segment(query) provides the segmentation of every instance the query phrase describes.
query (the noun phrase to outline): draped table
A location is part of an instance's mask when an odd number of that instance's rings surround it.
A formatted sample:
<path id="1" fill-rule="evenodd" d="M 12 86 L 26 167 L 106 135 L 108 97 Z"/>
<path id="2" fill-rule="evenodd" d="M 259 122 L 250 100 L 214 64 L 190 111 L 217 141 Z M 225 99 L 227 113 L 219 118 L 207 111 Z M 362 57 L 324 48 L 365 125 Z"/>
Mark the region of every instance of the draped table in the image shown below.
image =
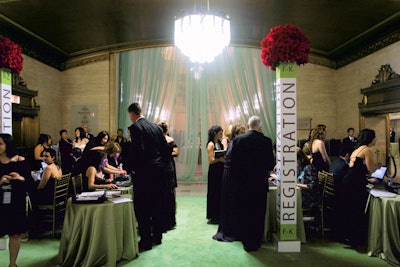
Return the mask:
<path id="1" fill-rule="evenodd" d="M 384 259 L 389 263 L 395 266 L 400 266 L 400 195 L 391 198 L 383 197 L 375 197 L 370 194 L 369 209 L 369 219 L 368 242 L 368 256 L 377 256 Z"/>
<path id="2" fill-rule="evenodd" d="M 267 206 L 265 218 L 264 241 L 267 242 L 272 240 L 272 234 L 278 232 L 278 223 L 276 215 L 276 202 L 277 186 L 270 186 L 269 191 L 267 197 Z M 303 219 L 302 206 L 302 202 L 301 189 L 297 187 L 297 234 L 298 238 L 302 243 L 306 243 L 306 237 L 304 224 Z"/>
<path id="3" fill-rule="evenodd" d="M 108 200 L 103 203 L 97 204 L 73 204 L 70 197 L 68 200 L 57 261 L 60 266 L 81 266 L 85 267 L 106 266 L 116 266 L 116 262 L 123 260 L 132 260 L 137 257 L 139 252 L 138 247 L 137 224 L 132 201 L 119 203 L 114 203 Z M 131 195 L 123 195 L 124 198 L 132 199 Z"/>

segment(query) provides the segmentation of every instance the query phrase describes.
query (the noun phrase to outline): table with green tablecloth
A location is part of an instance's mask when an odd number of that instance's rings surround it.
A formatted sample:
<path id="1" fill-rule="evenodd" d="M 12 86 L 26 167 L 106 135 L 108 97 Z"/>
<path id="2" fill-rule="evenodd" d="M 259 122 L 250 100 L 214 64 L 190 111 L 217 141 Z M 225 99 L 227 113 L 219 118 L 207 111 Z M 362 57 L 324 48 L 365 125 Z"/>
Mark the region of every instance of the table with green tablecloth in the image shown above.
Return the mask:
<path id="1" fill-rule="evenodd" d="M 137 224 L 132 201 L 119 203 L 114 203 L 108 200 L 102 203 L 96 204 L 73 204 L 70 197 L 68 200 L 57 261 L 60 266 L 82 266 L 86 267 L 103 266 L 116 266 L 116 262 L 123 260 L 132 260 L 137 257 L 139 252 L 138 247 Z M 123 195 L 119 200 L 128 199 L 132 199 L 131 195 Z"/>
<path id="2" fill-rule="evenodd" d="M 375 197 L 370 194 L 369 209 L 369 219 L 368 242 L 368 251 L 370 256 L 377 256 L 383 258 L 389 263 L 396 266 L 400 266 L 400 195 L 391 198 L 383 197 Z"/>
<path id="3" fill-rule="evenodd" d="M 265 218 L 264 241 L 267 242 L 272 240 L 272 234 L 278 232 L 278 224 L 276 212 L 276 205 L 277 187 L 271 186 L 268 193 L 267 200 L 267 206 Z M 302 243 L 306 243 L 306 237 L 304 224 L 303 219 L 302 206 L 302 202 L 301 189 L 297 187 L 297 234 L 298 238 Z"/>

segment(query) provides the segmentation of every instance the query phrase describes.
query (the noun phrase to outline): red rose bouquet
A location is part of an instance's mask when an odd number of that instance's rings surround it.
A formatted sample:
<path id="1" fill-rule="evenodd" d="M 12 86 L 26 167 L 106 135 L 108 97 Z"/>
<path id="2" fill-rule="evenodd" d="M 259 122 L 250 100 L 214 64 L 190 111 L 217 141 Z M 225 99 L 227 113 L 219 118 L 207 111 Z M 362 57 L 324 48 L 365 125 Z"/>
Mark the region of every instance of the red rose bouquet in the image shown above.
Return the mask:
<path id="1" fill-rule="evenodd" d="M 5 68 L 10 69 L 12 73 L 20 73 L 22 69 L 23 65 L 22 50 L 19 46 L 7 38 L 1 37 L 0 38 L 0 68 Z"/>
<path id="2" fill-rule="evenodd" d="M 287 23 L 285 26 L 280 25 L 272 28 L 265 38 L 261 42 L 261 57 L 263 64 L 273 70 L 282 62 L 296 62 L 298 65 L 308 63 L 310 50 L 310 42 L 298 27 Z"/>

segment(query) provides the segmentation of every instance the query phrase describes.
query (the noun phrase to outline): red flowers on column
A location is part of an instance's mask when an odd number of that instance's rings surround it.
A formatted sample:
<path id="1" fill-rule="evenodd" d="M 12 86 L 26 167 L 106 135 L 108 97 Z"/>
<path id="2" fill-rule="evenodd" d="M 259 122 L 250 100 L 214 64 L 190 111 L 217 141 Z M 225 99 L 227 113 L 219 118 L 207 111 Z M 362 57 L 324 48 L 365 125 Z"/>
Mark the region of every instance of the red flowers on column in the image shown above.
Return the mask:
<path id="1" fill-rule="evenodd" d="M 287 23 L 285 26 L 280 25 L 272 28 L 265 38 L 261 42 L 261 57 L 263 64 L 273 70 L 282 62 L 296 62 L 298 66 L 309 62 L 310 42 L 298 27 Z"/>
<path id="2" fill-rule="evenodd" d="M 10 69 L 12 73 L 20 73 L 22 69 L 23 65 L 22 50 L 19 46 L 7 38 L 1 37 L 0 38 L 0 68 L 5 68 Z"/>

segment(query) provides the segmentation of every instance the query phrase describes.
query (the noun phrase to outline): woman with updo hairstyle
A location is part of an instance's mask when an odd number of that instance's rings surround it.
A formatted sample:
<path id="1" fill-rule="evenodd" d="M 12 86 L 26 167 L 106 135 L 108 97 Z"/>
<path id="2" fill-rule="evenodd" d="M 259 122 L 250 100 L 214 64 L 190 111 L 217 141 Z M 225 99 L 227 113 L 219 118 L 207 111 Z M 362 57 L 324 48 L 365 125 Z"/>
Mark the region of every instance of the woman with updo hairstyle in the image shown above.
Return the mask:
<path id="1" fill-rule="evenodd" d="M 325 145 L 325 141 L 327 133 L 327 130 L 325 125 L 320 124 L 312 131 L 312 135 L 310 140 L 310 144 L 312 155 L 312 163 L 318 172 L 319 171 L 329 171 L 330 159 L 326 150 Z"/>
<path id="2" fill-rule="evenodd" d="M 350 245 L 356 248 L 362 247 L 366 245 L 368 224 L 368 218 L 365 209 L 368 197 L 366 186 L 368 182 L 369 174 L 381 165 L 375 162 L 375 153 L 371 147 L 375 145 L 377 140 L 375 135 L 375 131 L 370 129 L 364 129 L 359 133 L 356 148 L 352 153 L 350 157 L 348 173 L 344 176 L 343 181 L 345 207 L 345 220 L 347 226 L 345 236 L 349 239 Z"/>
<path id="3" fill-rule="evenodd" d="M 223 131 L 220 126 L 212 126 L 208 132 L 208 136 L 207 149 L 209 162 L 208 179 L 207 206 L 207 213 L 206 217 L 208 220 L 208 224 L 218 224 L 220 219 L 221 201 L 222 182 L 223 176 L 225 157 L 215 157 L 214 151 L 219 150 L 223 150 L 224 148 L 221 142 Z"/>

